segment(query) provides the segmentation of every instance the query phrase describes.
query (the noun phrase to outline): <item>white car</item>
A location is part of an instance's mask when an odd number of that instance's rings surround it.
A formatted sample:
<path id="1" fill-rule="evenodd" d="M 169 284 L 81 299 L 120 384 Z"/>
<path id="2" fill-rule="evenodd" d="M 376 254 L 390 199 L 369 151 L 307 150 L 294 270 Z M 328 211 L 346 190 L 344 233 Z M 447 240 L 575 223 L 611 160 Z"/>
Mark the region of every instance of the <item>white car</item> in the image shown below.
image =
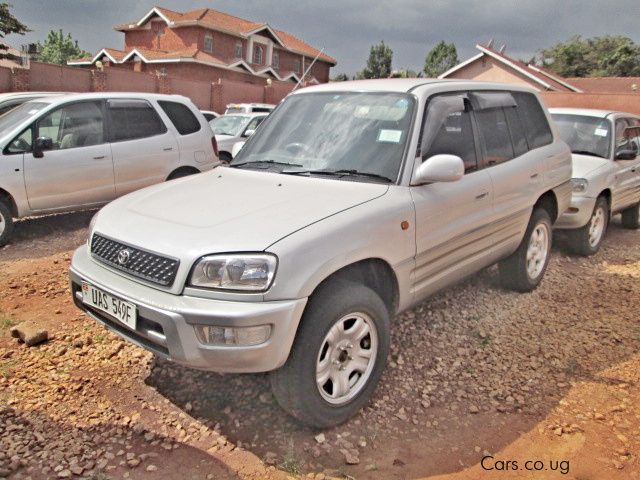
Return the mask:
<path id="1" fill-rule="evenodd" d="M 573 194 L 570 208 L 559 218 L 555 228 L 566 230 L 570 241 L 569 245 L 575 252 L 586 256 L 595 254 L 599 250 L 611 216 L 621 212 L 623 227 L 636 229 L 640 227 L 640 117 L 629 113 L 601 110 L 566 108 L 554 108 L 550 111 L 562 138 L 572 149 L 573 179 Z"/>
<path id="2" fill-rule="evenodd" d="M 89 242 L 74 252 L 70 273 L 74 303 L 112 331 L 162 357 L 193 368 L 224 372 L 270 372 L 272 389 L 280 406 L 303 422 L 320 428 L 342 423 L 368 402 L 384 369 L 389 352 L 393 317 L 447 286 L 497 262 L 504 287 L 527 293 L 541 283 L 550 258 L 552 224 L 570 203 L 571 153 L 555 133 L 535 91 L 505 84 L 425 79 L 389 79 L 367 81 L 330 83 L 298 90 L 288 96 L 247 142 L 229 167 L 135 192 L 104 207 L 90 224 Z"/>
<path id="3" fill-rule="evenodd" d="M 226 163 L 230 162 L 234 157 L 233 148 L 236 143 L 246 141 L 255 131 L 262 122 L 268 115 L 267 113 L 239 113 L 237 114 L 226 114 L 210 121 L 209 124 L 215 136 L 217 142 L 220 160 Z"/>
<path id="4" fill-rule="evenodd" d="M 137 93 L 91 93 L 47 97 L 26 102 L 0 117 L 0 246 L 9 241 L 13 228 L 13 218 L 96 207 L 137 189 L 167 180 L 211 169 L 218 163 L 214 148 L 215 140 L 204 117 L 186 97 Z"/>
<path id="5" fill-rule="evenodd" d="M 8 93 L 0 93 L 0 115 L 2 115 L 22 104 L 28 101 L 40 98 L 54 96 L 65 95 L 65 93 L 57 92 L 10 92 Z"/>
<path id="6" fill-rule="evenodd" d="M 270 113 L 276 106 L 272 104 L 256 103 L 239 103 L 237 104 L 228 104 L 224 113 L 226 115 L 230 114 L 245 113 Z"/>

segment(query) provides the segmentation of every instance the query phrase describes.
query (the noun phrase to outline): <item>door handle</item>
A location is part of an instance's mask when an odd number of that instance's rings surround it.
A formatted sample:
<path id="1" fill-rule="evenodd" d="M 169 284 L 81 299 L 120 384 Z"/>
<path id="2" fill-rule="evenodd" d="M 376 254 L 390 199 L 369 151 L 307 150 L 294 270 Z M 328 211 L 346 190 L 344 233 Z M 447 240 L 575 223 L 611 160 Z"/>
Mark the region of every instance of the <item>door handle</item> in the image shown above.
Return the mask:
<path id="1" fill-rule="evenodd" d="M 172 151 L 173 149 L 173 147 L 167 147 L 163 148 L 163 151 Z"/>
<path id="2" fill-rule="evenodd" d="M 101 155 L 103 156 L 96 156 L 92 158 L 95 160 L 100 160 L 105 158 L 105 155 Z"/>
<path id="3" fill-rule="evenodd" d="M 538 177 L 540 175 L 537 173 L 532 174 L 530 175 L 530 179 L 534 179 Z"/>
<path id="4" fill-rule="evenodd" d="M 475 197 L 476 200 L 480 200 L 488 196 L 488 192 L 484 192 L 479 194 Z"/>

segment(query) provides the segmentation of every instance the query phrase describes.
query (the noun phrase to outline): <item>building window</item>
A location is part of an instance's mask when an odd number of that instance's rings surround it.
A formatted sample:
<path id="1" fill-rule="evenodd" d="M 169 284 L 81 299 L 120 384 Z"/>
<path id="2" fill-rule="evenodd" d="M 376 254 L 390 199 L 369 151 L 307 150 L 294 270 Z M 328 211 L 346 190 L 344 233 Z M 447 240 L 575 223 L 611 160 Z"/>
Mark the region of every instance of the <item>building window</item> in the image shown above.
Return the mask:
<path id="1" fill-rule="evenodd" d="M 253 59 L 253 63 L 259 65 L 263 64 L 263 47 L 261 46 L 254 46 Z"/>
<path id="2" fill-rule="evenodd" d="M 294 62 L 294 71 L 297 73 L 302 73 L 301 59 L 296 59 Z"/>
<path id="3" fill-rule="evenodd" d="M 235 58 L 242 58 L 242 50 L 243 50 L 241 41 L 237 41 L 235 47 Z"/>
<path id="4" fill-rule="evenodd" d="M 206 52 L 212 53 L 213 51 L 213 35 L 209 34 L 206 34 L 204 40 L 204 46 L 203 50 Z"/>
<path id="5" fill-rule="evenodd" d="M 273 52 L 272 57 L 272 66 L 276 69 L 280 68 L 279 67 L 279 53 L 277 52 Z"/>

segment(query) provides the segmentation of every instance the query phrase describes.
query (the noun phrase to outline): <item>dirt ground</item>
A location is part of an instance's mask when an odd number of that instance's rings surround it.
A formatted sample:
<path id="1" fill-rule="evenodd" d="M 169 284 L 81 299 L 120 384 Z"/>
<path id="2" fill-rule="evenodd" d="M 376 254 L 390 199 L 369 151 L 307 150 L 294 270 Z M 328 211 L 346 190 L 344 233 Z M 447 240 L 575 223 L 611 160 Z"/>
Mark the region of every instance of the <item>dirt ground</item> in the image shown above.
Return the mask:
<path id="1" fill-rule="evenodd" d="M 83 478 L 106 479 L 348 478 L 410 479 L 435 476 L 448 480 L 533 478 L 538 479 L 640 479 L 640 232 L 623 230 L 615 220 L 600 254 L 588 259 L 571 256 L 558 241 L 546 276 L 539 290 L 525 296 L 500 289 L 493 267 L 394 318 L 390 363 L 370 405 L 346 424 L 323 432 L 307 429 L 283 414 L 269 391 L 267 375 L 221 375 L 194 371 L 154 360 L 153 355 L 113 336 L 75 308 L 68 293 L 67 270 L 72 250 L 85 241 L 90 212 L 21 221 L 12 244 L 0 250 L 0 476 L 15 479 Z M 45 324 L 54 338 L 37 347 L 27 348 L 9 337 L 10 326 L 26 319 Z"/>

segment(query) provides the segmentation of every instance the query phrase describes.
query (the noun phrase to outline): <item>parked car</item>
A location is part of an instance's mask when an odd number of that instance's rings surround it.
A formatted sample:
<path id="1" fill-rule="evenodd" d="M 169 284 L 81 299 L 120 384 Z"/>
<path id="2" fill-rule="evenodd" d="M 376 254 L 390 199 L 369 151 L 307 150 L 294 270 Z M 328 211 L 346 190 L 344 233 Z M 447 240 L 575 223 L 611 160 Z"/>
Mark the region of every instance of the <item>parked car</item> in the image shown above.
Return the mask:
<path id="1" fill-rule="evenodd" d="M 240 114 L 231 114 L 222 116 L 210 121 L 209 124 L 215 136 L 217 142 L 220 160 L 227 163 L 231 161 L 233 157 L 232 151 L 235 144 L 239 142 L 244 141 L 252 135 L 268 114 L 262 113 L 244 113 Z"/>
<path id="2" fill-rule="evenodd" d="M 219 114 L 213 111 L 201 110 L 201 112 L 207 121 L 210 121 L 220 116 Z"/>
<path id="3" fill-rule="evenodd" d="M 199 369 L 226 372 L 270 372 L 272 389 L 281 407 L 308 425 L 325 428 L 345 421 L 367 403 L 382 374 L 389 351 L 391 317 L 465 277 L 498 261 L 503 285 L 523 293 L 535 289 L 542 279 L 550 256 L 552 224 L 568 205 L 571 197 L 571 158 L 568 146 L 557 137 L 535 91 L 505 84 L 421 79 L 388 79 L 369 81 L 330 83 L 299 90 L 289 95 L 245 145 L 228 168 L 131 193 L 102 209 L 91 223 L 88 243 L 75 252 L 70 270 L 72 294 L 76 305 L 120 336 L 176 363 Z"/>
<path id="4" fill-rule="evenodd" d="M 12 92 L 8 93 L 0 93 L 0 115 L 4 114 L 16 107 L 28 101 L 44 97 L 64 95 L 64 93 L 56 92 Z"/>
<path id="5" fill-rule="evenodd" d="M 559 218 L 556 227 L 565 230 L 569 238 L 569 245 L 575 252 L 586 256 L 595 254 L 599 249 L 606 232 L 611 216 L 621 212 L 623 227 L 637 229 L 640 225 L 640 117 L 632 114 L 610 111 L 569 108 L 555 108 L 550 110 L 562 138 L 571 147 L 573 168 L 573 192 L 570 208 Z"/>
<path id="6" fill-rule="evenodd" d="M 238 104 L 229 104 L 226 106 L 225 115 L 231 114 L 250 113 L 268 113 L 272 111 L 276 106 L 271 104 L 257 103 L 240 103 Z"/>
<path id="7" fill-rule="evenodd" d="M 218 163 L 214 149 L 215 140 L 205 119 L 187 98 L 173 95 L 156 95 L 136 93 L 92 93 L 49 97 L 27 102 L 0 117 L 0 246 L 8 241 L 12 232 L 14 218 L 100 206 L 122 195 L 152 184 L 210 169 Z"/>

